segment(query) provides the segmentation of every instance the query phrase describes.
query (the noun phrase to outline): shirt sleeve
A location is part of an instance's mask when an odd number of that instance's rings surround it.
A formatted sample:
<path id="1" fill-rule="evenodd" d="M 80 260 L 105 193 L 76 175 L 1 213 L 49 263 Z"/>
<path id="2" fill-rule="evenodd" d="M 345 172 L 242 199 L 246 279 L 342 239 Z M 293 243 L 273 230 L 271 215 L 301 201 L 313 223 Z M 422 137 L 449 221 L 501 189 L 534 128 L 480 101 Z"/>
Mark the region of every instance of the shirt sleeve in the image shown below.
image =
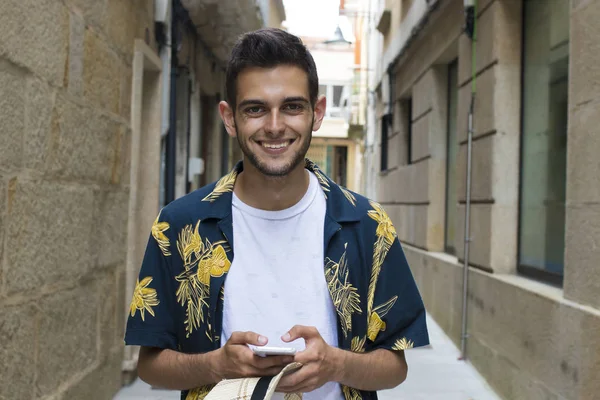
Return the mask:
<path id="1" fill-rule="evenodd" d="M 429 339 L 426 321 L 426 311 L 420 294 L 398 239 L 394 236 L 385 255 L 378 254 L 378 244 L 380 252 L 385 252 L 386 248 L 385 237 L 378 237 L 374 247 L 374 268 L 380 268 L 375 284 L 372 303 L 368 319 L 368 331 L 367 336 L 371 349 L 381 348 L 398 351 L 423 346 L 429 345 Z M 379 256 L 382 261 L 378 263 Z"/>
<path id="2" fill-rule="evenodd" d="M 171 264 L 172 251 L 174 246 L 172 229 L 163 210 L 154 221 L 132 297 L 129 312 L 125 335 L 124 344 L 177 350 L 177 336 L 173 316 L 175 312 L 176 301 Z"/>

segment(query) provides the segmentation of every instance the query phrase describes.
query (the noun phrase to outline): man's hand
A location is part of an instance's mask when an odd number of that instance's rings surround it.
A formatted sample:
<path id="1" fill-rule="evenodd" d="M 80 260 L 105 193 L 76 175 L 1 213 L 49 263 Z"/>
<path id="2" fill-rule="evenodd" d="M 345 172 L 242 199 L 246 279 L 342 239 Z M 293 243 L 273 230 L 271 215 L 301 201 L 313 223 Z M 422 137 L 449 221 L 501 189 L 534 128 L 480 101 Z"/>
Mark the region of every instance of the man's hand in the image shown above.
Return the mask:
<path id="1" fill-rule="evenodd" d="M 282 378 L 278 384 L 277 391 L 287 393 L 307 393 L 319 388 L 328 382 L 336 380 L 336 374 L 339 370 L 343 353 L 344 352 L 327 344 L 321 336 L 316 328 L 304 326 L 296 325 L 281 339 L 286 342 L 291 342 L 300 338 L 304 339 L 306 343 L 306 349 L 296 354 L 294 361 L 302 364 L 303 366 L 295 372 Z"/>
<path id="2" fill-rule="evenodd" d="M 267 344 L 267 338 L 253 332 L 233 332 L 230 338 L 224 346 L 219 349 L 214 351 L 213 362 L 213 370 L 216 375 L 218 380 L 240 378 L 245 377 L 272 376 L 276 375 L 287 365 L 293 362 L 294 358 L 290 356 L 275 356 L 261 357 L 255 355 L 248 345 L 254 345 L 261 346 Z"/>

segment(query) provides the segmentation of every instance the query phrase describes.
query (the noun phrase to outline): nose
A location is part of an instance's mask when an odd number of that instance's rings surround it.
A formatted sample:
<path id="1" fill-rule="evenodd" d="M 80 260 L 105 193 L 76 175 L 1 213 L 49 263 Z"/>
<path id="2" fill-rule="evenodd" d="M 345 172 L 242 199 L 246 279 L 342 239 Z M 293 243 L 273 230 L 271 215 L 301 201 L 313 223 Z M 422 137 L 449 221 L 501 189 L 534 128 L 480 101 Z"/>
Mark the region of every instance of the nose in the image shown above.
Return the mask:
<path id="1" fill-rule="evenodd" d="M 283 115 L 278 109 L 274 109 L 270 114 L 266 122 L 265 127 L 265 133 L 273 135 L 279 135 L 285 132 L 285 125 Z"/>

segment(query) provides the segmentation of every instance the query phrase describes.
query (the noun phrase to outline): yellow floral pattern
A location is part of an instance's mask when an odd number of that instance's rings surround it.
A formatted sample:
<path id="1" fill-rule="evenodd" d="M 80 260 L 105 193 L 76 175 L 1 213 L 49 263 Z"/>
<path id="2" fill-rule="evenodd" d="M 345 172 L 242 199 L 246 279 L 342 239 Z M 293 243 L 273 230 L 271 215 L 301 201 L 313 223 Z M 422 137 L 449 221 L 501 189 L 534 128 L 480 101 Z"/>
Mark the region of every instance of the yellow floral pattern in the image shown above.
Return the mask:
<path id="1" fill-rule="evenodd" d="M 403 338 L 397 340 L 392 347 L 392 350 L 394 350 L 398 351 L 410 349 L 414 347 L 414 343 L 412 341 L 405 338 Z"/>
<path id="2" fill-rule="evenodd" d="M 353 352 L 360 353 L 365 353 L 366 336 L 361 338 L 357 336 L 352 339 L 351 344 L 351 351 Z"/>
<path id="3" fill-rule="evenodd" d="M 368 211 L 368 216 L 377 222 L 376 234 L 377 238 L 374 245 L 373 262 L 370 281 L 368 291 L 367 306 L 367 310 L 369 317 L 368 335 L 370 340 L 374 340 L 378 332 L 385 328 L 381 313 L 377 313 L 373 314 L 373 306 L 376 286 L 381 268 L 389 250 L 397 236 L 396 231 L 390 219 L 382 207 L 374 201 L 370 201 L 370 204 L 373 209 Z M 392 300 L 395 304 L 395 299 L 391 299 L 377 308 L 379 309 L 386 308 Z M 393 304 L 389 308 L 393 306 Z"/>
<path id="4" fill-rule="evenodd" d="M 183 272 L 176 276 L 176 281 L 180 283 L 176 293 L 178 303 L 186 308 L 186 318 L 184 322 L 186 329 L 186 336 L 189 337 L 194 330 L 198 329 L 205 320 L 204 315 L 205 307 L 208 307 L 208 300 L 210 293 L 210 278 L 221 276 L 229 270 L 231 264 L 227 256 L 226 241 L 211 243 L 207 238 L 204 243 L 199 233 L 200 220 L 195 226 L 189 225 L 185 226 L 179 234 L 177 242 L 177 247 L 184 266 Z M 207 337 L 212 340 L 210 324 L 207 324 Z"/>
<path id="5" fill-rule="evenodd" d="M 353 388 L 346 386 L 342 386 L 342 390 L 344 395 L 345 400 L 362 400 L 362 396 L 359 391 Z"/>
<path id="6" fill-rule="evenodd" d="M 159 305 L 159 302 L 156 290 L 147 286 L 152 282 L 153 278 L 149 276 L 142 279 L 142 281 L 137 280 L 130 306 L 130 313 L 131 317 L 135 316 L 137 310 L 139 310 L 143 322 L 145 320 L 145 311 L 146 311 L 153 316 L 155 316 L 154 310 L 151 308 Z"/>
<path id="7" fill-rule="evenodd" d="M 385 303 L 377 307 L 373 310 L 369 316 L 368 323 L 368 331 L 367 335 L 370 341 L 374 341 L 379 333 L 386 330 L 386 324 L 383 319 L 395 304 L 399 296 L 394 296 L 389 300 Z"/>
<path id="8" fill-rule="evenodd" d="M 341 186 L 339 186 L 339 187 L 346 198 L 353 206 L 356 206 L 356 198 L 353 193 L 352 193 L 347 189 Z"/>
<path id="9" fill-rule="evenodd" d="M 306 159 L 305 162 L 305 167 L 309 170 L 313 172 L 317 178 L 324 193 L 326 198 L 327 198 L 327 192 L 330 192 L 330 184 L 328 179 L 313 161 Z"/>
<path id="10" fill-rule="evenodd" d="M 189 391 L 186 397 L 186 400 L 203 400 L 209 393 L 215 385 L 206 385 L 199 388 L 194 389 Z"/>
<path id="11" fill-rule="evenodd" d="M 349 273 L 345 250 L 338 263 L 326 257 L 325 275 L 327 283 L 333 303 L 339 316 L 344 336 L 347 337 L 349 331 L 351 331 L 352 322 L 351 321 L 353 313 L 361 314 L 360 301 L 360 296 L 356 289 L 352 284 L 348 282 L 349 278 Z"/>
<path id="12" fill-rule="evenodd" d="M 211 193 L 205 197 L 202 201 L 206 201 L 213 202 L 221 196 L 222 194 L 233 191 L 234 186 L 237 176 L 237 171 L 234 169 L 228 174 L 224 176 L 216 183 L 215 187 Z"/>
<path id="13" fill-rule="evenodd" d="M 171 255 L 169 248 L 170 242 L 168 237 L 163 233 L 170 228 L 169 223 L 165 222 L 159 222 L 160 212 L 152 225 L 151 232 L 152 236 L 153 236 L 162 252 L 165 257 Z"/>

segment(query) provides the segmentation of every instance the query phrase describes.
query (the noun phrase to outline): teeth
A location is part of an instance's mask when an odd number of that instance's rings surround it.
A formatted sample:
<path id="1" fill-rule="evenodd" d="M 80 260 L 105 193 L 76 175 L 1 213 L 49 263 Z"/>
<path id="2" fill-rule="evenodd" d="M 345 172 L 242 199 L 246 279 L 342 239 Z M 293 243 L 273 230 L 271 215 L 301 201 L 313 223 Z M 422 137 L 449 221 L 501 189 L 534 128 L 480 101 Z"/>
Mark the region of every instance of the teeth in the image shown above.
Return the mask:
<path id="1" fill-rule="evenodd" d="M 288 146 L 290 142 L 288 141 L 285 142 L 277 144 L 271 144 L 263 142 L 262 145 L 264 147 L 272 149 L 278 149 L 283 148 Z"/>

